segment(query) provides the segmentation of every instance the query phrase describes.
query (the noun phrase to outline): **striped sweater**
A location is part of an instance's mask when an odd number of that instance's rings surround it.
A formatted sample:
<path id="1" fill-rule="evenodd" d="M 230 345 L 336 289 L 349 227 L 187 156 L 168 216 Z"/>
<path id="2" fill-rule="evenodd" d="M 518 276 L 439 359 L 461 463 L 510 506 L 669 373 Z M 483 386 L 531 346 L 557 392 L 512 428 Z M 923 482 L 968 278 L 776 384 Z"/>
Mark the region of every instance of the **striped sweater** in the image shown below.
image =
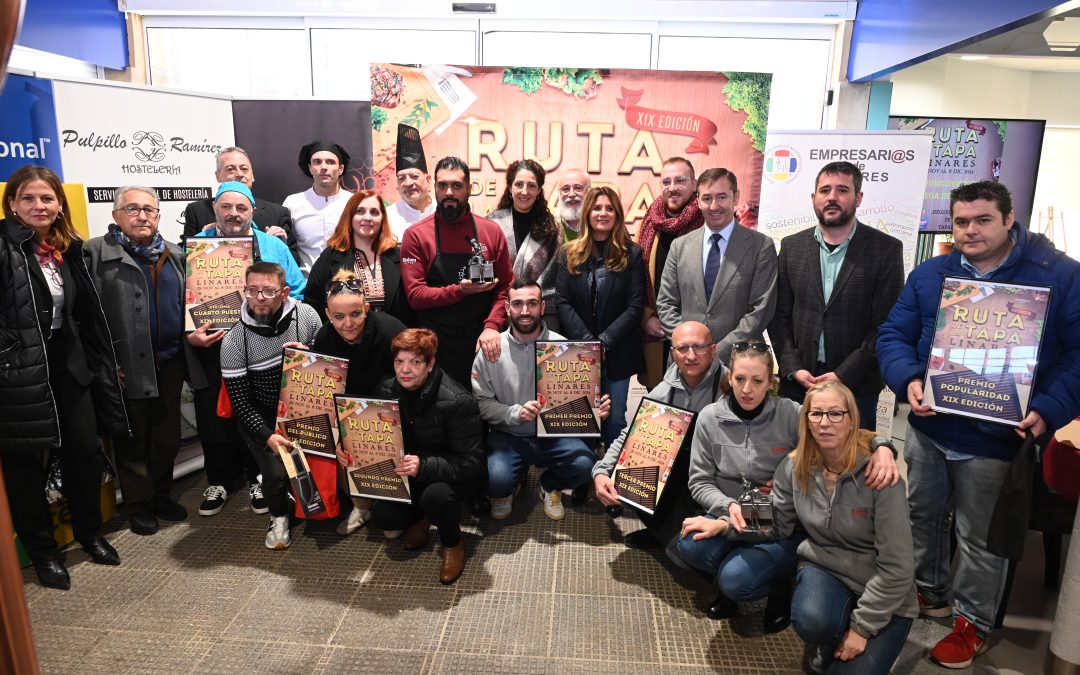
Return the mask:
<path id="1" fill-rule="evenodd" d="M 222 342 L 221 355 L 222 378 L 232 405 L 236 421 L 246 435 L 264 444 L 274 431 L 281 376 L 281 358 L 283 345 L 292 342 L 309 343 L 321 326 L 321 321 L 313 308 L 290 297 L 286 299 L 280 316 L 272 326 L 259 323 L 249 314 L 247 302 L 241 308 L 241 318 L 230 330 Z"/>

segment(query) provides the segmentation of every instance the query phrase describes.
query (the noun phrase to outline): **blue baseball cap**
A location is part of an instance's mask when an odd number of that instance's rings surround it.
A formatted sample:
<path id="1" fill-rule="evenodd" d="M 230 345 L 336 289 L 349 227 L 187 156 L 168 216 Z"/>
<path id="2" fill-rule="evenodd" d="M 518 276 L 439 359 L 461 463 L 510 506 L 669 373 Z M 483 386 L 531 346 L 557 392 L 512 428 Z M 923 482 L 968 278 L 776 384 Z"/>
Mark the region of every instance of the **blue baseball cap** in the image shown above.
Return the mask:
<path id="1" fill-rule="evenodd" d="M 236 192 L 241 194 L 248 199 L 252 206 L 254 206 L 254 198 L 251 191 L 244 183 L 237 181 L 228 181 L 220 184 L 215 196 L 215 202 L 220 198 L 223 193 L 230 192 Z"/>

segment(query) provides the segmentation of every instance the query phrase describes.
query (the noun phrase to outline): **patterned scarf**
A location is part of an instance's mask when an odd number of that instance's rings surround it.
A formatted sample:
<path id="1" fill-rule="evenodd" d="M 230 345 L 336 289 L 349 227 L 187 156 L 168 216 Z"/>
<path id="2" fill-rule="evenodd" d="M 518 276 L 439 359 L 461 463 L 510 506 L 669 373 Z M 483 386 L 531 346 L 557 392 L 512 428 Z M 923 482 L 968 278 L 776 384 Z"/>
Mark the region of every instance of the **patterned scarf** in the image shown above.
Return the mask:
<path id="1" fill-rule="evenodd" d="M 108 231 L 118 245 L 122 246 L 132 257 L 139 261 L 155 264 L 165 250 L 165 242 L 159 232 L 154 234 L 149 246 L 140 245 L 125 235 L 115 223 L 111 223 L 108 227 Z"/>
<path id="2" fill-rule="evenodd" d="M 62 264 L 63 260 L 63 256 L 61 252 L 52 245 L 45 241 L 35 239 L 32 245 L 32 249 L 38 260 L 40 265 L 44 268 Z"/>
<path id="3" fill-rule="evenodd" d="M 704 222 L 696 198 L 691 198 L 690 202 L 684 207 L 681 213 L 674 217 L 667 217 L 665 210 L 663 196 L 656 199 L 648 209 L 640 227 L 638 240 L 643 252 L 643 260 L 648 266 L 651 255 L 651 251 L 657 232 L 668 234 L 678 237 L 699 228 Z M 651 303 L 655 303 L 655 292 L 651 276 L 646 274 L 646 283 L 647 297 Z"/>

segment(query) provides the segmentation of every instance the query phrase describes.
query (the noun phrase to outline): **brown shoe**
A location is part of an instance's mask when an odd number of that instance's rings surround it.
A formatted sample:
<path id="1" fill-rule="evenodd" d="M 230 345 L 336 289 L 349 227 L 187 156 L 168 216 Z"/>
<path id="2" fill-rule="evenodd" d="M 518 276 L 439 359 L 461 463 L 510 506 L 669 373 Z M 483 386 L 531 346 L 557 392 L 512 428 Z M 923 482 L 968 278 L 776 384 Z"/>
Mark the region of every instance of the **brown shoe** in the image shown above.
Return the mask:
<path id="1" fill-rule="evenodd" d="M 440 581 L 444 584 L 452 584 L 460 577 L 463 571 L 465 559 L 464 552 L 463 543 L 459 542 L 456 546 L 450 547 L 443 547 L 442 552 L 442 564 L 440 574 Z"/>
<path id="2" fill-rule="evenodd" d="M 423 518 L 408 528 L 404 536 L 404 548 L 407 550 L 416 550 L 424 547 L 428 541 L 430 536 L 430 522 L 427 518 Z"/>

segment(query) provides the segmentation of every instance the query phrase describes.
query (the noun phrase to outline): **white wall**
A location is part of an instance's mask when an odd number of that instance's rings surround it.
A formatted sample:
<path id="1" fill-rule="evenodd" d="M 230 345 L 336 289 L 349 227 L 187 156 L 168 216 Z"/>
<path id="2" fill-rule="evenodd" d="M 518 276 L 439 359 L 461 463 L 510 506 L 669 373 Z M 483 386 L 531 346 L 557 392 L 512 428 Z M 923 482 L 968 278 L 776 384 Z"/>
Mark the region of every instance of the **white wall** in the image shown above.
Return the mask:
<path id="1" fill-rule="evenodd" d="M 596 67 L 683 70 L 725 70 L 773 73 L 770 128 L 815 129 L 822 127 L 827 92 L 834 84 L 836 38 L 844 34 L 837 21 L 792 22 L 637 20 L 614 18 L 585 22 L 574 19 L 431 19 L 374 19 L 307 17 L 146 16 L 144 22 L 151 83 L 177 89 L 274 98 L 301 97 L 366 100 L 369 95 L 368 62 L 516 66 Z M 221 70 L 221 48 L 232 47 L 227 77 Z"/>
<path id="2" fill-rule="evenodd" d="M 984 65 L 949 57 L 942 57 L 895 73 L 890 77 L 893 87 L 891 114 L 948 117 L 1031 118 L 1042 117 L 1029 111 L 1029 91 L 1032 72 Z"/>

